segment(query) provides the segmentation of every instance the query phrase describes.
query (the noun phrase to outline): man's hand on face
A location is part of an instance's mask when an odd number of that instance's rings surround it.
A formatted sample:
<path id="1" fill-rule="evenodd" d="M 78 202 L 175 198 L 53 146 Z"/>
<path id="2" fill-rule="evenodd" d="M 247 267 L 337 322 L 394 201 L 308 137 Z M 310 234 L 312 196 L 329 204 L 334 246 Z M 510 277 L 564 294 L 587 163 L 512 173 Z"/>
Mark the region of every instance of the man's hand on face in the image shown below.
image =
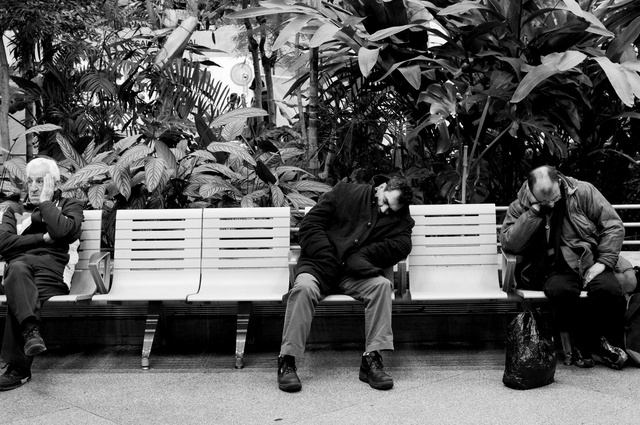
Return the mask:
<path id="1" fill-rule="evenodd" d="M 54 241 L 51 237 L 49 233 L 48 232 L 43 235 L 44 242 L 48 244 L 53 244 L 54 242 Z"/>
<path id="2" fill-rule="evenodd" d="M 52 175 L 49 173 L 44 176 L 44 180 L 42 189 L 40 195 L 40 203 L 47 201 L 51 201 L 53 198 L 55 187 L 55 181 Z"/>
<path id="3" fill-rule="evenodd" d="M 538 202 L 538 201 L 532 193 L 527 184 L 526 189 L 526 194 L 532 209 L 533 210 L 535 214 L 539 214 L 541 209 L 541 205 Z"/>

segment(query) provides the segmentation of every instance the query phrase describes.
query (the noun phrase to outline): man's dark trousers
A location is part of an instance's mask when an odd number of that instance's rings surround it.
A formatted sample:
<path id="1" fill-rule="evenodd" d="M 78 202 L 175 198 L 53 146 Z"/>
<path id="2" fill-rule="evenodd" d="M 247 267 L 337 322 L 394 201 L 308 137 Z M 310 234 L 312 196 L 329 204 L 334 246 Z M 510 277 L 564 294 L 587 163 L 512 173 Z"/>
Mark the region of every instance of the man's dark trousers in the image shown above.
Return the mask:
<path id="1" fill-rule="evenodd" d="M 40 321 L 42 304 L 52 296 L 68 294 L 69 290 L 63 279 L 63 272 L 65 265 L 61 263 L 60 258 L 50 254 L 35 255 L 31 254 L 23 254 L 11 260 L 8 264 L 3 282 L 5 293 L 7 297 L 7 307 L 5 328 L 1 354 L 2 360 L 6 363 L 19 367 L 30 368 L 34 357 L 24 355 L 24 345 L 22 324 L 26 319 Z"/>
<path id="2" fill-rule="evenodd" d="M 592 349 L 597 346 L 600 336 L 605 336 L 610 343 L 618 347 L 624 347 L 623 340 L 625 300 L 621 286 L 611 269 L 607 267 L 603 272 L 591 280 L 586 289 L 588 296 L 582 305 L 579 296 L 583 286 L 583 281 L 577 273 L 571 270 L 554 271 L 547 279 L 543 288 L 556 314 L 559 330 L 570 332 L 582 349 Z"/>

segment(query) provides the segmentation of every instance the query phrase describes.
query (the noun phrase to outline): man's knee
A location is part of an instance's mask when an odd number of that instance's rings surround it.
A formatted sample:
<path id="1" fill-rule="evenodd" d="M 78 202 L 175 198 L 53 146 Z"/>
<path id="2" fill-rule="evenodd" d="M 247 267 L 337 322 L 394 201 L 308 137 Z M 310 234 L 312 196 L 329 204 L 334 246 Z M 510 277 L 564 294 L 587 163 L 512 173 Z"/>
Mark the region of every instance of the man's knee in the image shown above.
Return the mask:
<path id="1" fill-rule="evenodd" d="M 296 277 L 293 288 L 290 291 L 289 297 L 292 298 L 292 297 L 296 298 L 300 297 L 309 298 L 313 299 L 318 297 L 320 292 L 318 283 L 316 279 L 312 275 L 308 274 L 301 274 Z"/>
<path id="2" fill-rule="evenodd" d="M 578 298 L 580 295 L 580 290 L 578 286 L 572 285 L 565 281 L 558 279 L 549 279 L 545 284 L 543 289 L 546 296 L 551 299 L 569 299 Z"/>
<path id="3" fill-rule="evenodd" d="M 24 284 L 25 278 L 31 274 L 31 268 L 29 264 L 22 260 L 15 260 L 11 261 L 6 270 L 5 278 L 3 282 L 5 289 L 8 288 L 17 283 Z"/>
<path id="4" fill-rule="evenodd" d="M 379 296 L 383 296 L 390 297 L 393 289 L 391 282 L 387 278 L 383 276 L 379 276 L 370 281 L 371 292 Z"/>
<path id="5" fill-rule="evenodd" d="M 589 288 L 589 296 L 594 297 L 610 299 L 615 299 L 622 298 L 624 294 L 621 286 L 619 282 L 611 272 L 607 274 L 603 273 L 602 276 L 598 276 L 592 283 Z"/>

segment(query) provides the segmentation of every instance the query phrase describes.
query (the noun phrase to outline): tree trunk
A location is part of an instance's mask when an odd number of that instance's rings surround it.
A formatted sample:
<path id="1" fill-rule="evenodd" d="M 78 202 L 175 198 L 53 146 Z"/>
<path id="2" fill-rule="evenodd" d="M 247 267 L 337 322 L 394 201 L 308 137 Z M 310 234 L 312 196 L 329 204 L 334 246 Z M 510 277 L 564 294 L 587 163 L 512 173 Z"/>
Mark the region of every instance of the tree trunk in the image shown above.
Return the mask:
<path id="1" fill-rule="evenodd" d="M 3 40 L 0 39 L 0 95 L 1 99 L 0 108 L 0 148 L 3 148 L 0 152 L 0 163 L 4 163 L 8 158 L 11 145 L 10 144 L 10 138 L 8 122 L 9 106 L 10 95 L 9 90 L 9 66 Z M 0 31 L 0 37 L 4 32 L 5 31 Z"/>
<path id="2" fill-rule="evenodd" d="M 262 68 L 264 71 L 267 96 L 266 102 L 269 122 L 275 125 L 276 121 L 275 101 L 273 91 L 272 66 L 278 53 L 273 52 L 271 57 L 267 56 L 265 49 L 266 39 L 266 19 L 263 17 L 258 18 L 260 25 L 260 39 L 259 46 Z"/>
<path id="3" fill-rule="evenodd" d="M 255 39 L 251 22 L 248 18 L 243 20 L 244 22 L 247 33 L 248 43 L 248 47 L 251 54 L 254 70 L 254 93 L 255 107 L 262 108 L 262 85 L 260 64 L 259 49 L 258 43 Z M 242 9 L 247 9 L 250 0 L 242 0 Z"/>
<path id="4" fill-rule="evenodd" d="M 308 138 L 308 147 L 307 154 L 309 172 L 316 176 L 318 175 L 320 164 L 318 156 L 318 85 L 318 61 L 319 59 L 318 48 L 310 48 L 310 70 L 309 93 L 309 115 Z"/>
<path id="5" fill-rule="evenodd" d="M 301 139 L 302 146 L 307 146 L 308 141 L 307 134 L 306 119 L 303 106 L 302 99 L 302 91 L 300 87 L 297 90 L 297 102 L 299 119 Z M 299 32 L 296 36 L 295 46 L 296 52 L 295 54 L 296 58 L 299 56 L 299 43 L 300 35 Z M 296 71 L 296 82 L 300 77 L 300 67 Z"/>

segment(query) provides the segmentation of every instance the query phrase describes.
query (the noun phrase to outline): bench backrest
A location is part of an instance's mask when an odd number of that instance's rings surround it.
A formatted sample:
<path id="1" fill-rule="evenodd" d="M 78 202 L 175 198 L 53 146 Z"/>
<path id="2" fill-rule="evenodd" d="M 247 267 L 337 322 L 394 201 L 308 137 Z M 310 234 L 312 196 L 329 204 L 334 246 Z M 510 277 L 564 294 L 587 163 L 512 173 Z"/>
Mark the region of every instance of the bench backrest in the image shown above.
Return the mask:
<path id="1" fill-rule="evenodd" d="M 154 210 L 117 210 L 113 262 L 113 279 L 109 294 L 97 296 L 96 299 L 131 301 L 138 300 L 186 300 L 187 295 L 198 291 L 200 279 L 202 226 L 202 209 L 174 209 Z"/>
<path id="2" fill-rule="evenodd" d="M 454 204 L 450 205 L 410 205 L 411 215 L 416 223 L 412 235 L 412 250 L 408 258 L 409 280 L 411 299 L 451 299 L 503 299 L 507 296 L 500 290 L 498 276 L 496 234 L 496 217 L 494 204 Z"/>
<path id="3" fill-rule="evenodd" d="M 267 207 L 263 208 L 225 208 L 205 209 L 203 218 L 202 279 L 199 293 L 188 300 L 237 301 L 280 300 L 288 289 L 288 255 L 290 244 L 290 209 L 286 207 Z"/>

